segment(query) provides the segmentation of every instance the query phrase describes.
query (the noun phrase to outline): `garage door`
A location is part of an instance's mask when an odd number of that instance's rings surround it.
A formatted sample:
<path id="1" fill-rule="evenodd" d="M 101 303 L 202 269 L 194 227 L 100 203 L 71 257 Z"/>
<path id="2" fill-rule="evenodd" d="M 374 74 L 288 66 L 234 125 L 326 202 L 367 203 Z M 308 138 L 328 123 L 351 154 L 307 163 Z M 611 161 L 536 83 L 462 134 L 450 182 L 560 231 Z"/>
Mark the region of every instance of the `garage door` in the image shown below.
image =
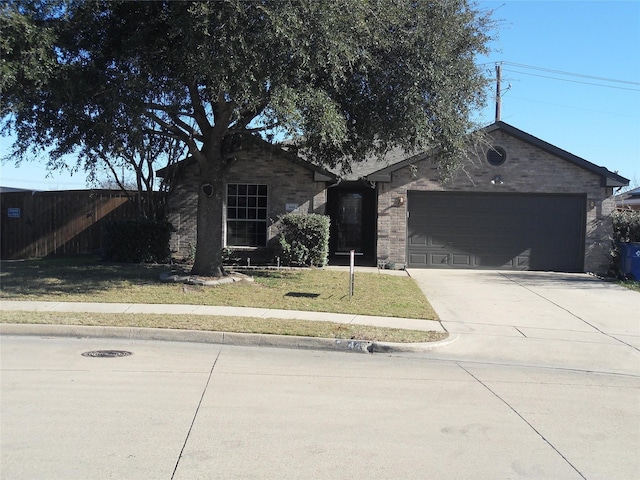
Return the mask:
<path id="1" fill-rule="evenodd" d="M 445 268 L 479 268 L 525 270 L 542 270 L 574 272 L 583 271 L 586 200 L 586 195 L 557 195 L 494 193 L 473 194 L 454 192 L 408 192 L 408 267 Z"/>

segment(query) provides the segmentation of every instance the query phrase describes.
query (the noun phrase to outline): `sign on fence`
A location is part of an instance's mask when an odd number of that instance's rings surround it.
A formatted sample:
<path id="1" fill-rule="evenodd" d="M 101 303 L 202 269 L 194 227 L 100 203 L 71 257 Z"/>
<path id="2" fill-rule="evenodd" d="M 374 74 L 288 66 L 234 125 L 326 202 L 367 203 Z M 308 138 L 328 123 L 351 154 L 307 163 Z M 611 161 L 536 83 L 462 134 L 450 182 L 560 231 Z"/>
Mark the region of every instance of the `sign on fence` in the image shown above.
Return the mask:
<path id="1" fill-rule="evenodd" d="M 20 218 L 21 216 L 21 209 L 19 208 L 8 208 L 7 213 L 8 218 Z"/>

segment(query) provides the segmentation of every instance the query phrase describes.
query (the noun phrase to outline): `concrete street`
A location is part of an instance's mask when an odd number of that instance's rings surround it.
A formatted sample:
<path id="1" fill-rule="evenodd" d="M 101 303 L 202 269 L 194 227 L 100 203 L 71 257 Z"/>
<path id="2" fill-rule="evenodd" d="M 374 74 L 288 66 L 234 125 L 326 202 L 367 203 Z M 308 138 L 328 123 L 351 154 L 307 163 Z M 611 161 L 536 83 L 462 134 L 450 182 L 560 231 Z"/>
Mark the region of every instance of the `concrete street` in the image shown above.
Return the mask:
<path id="1" fill-rule="evenodd" d="M 640 479 L 640 294 L 589 276 L 532 272 L 465 272 L 410 270 L 455 340 L 437 348 L 416 353 L 368 354 L 131 339 L 0 335 L 0 479 L 157 479 L 300 478 L 326 479 L 363 477 L 397 479 Z M 132 356 L 113 358 L 84 357 L 83 352 L 106 349 L 130 351 Z M 381 323 L 393 326 L 393 319 L 376 319 Z"/>
<path id="2" fill-rule="evenodd" d="M 146 479 L 312 478 L 323 479 L 361 477 L 410 479 L 583 478 L 630 479 L 640 476 L 640 381 L 638 377 L 558 369 L 505 366 L 463 361 L 437 361 L 414 355 L 390 356 L 161 342 L 65 338 L 1 337 L 2 359 L 1 479 L 85 479 L 89 478 Z M 81 353 L 99 349 L 131 350 L 132 356 L 116 358 L 87 358 Z"/>

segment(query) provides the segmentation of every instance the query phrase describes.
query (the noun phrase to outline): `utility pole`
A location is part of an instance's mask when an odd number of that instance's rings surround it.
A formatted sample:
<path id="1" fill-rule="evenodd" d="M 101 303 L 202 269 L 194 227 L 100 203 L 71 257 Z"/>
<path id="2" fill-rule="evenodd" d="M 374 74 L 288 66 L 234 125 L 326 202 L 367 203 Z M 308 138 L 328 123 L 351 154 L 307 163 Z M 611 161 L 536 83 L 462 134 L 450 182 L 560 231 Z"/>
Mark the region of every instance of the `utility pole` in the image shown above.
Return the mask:
<path id="1" fill-rule="evenodd" d="M 496 63 L 495 67 L 496 71 L 496 95 L 495 116 L 495 121 L 497 122 L 501 120 L 501 63 Z"/>

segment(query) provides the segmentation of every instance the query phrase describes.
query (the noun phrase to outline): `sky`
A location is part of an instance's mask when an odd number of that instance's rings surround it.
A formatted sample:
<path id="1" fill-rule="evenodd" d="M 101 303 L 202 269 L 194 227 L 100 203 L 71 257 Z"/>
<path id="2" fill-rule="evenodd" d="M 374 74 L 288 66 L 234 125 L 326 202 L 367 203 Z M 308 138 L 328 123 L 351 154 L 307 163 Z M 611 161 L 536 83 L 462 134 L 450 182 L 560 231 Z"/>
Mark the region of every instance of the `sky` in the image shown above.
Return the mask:
<path id="1" fill-rule="evenodd" d="M 490 43 L 491 54 L 477 59 L 477 63 L 486 69 L 488 75 L 495 77 L 495 64 L 502 63 L 501 98 L 501 120 L 515 127 L 597 165 L 605 167 L 629 179 L 632 187 L 640 186 L 640 0 L 612 1 L 505 0 L 501 1 L 478 1 L 481 10 L 491 10 L 497 27 L 494 33 L 497 38 Z M 81 171 L 73 175 L 47 171 L 42 163 L 22 163 L 17 169 L 11 162 L 0 165 L 0 185 L 35 190 L 66 190 L 87 188 L 84 175 Z M 475 120 L 482 125 L 488 125 L 495 120 L 495 83 L 491 88 L 486 108 L 476 113 Z M 0 137 L 0 157 L 9 149 L 10 139 Z"/>

